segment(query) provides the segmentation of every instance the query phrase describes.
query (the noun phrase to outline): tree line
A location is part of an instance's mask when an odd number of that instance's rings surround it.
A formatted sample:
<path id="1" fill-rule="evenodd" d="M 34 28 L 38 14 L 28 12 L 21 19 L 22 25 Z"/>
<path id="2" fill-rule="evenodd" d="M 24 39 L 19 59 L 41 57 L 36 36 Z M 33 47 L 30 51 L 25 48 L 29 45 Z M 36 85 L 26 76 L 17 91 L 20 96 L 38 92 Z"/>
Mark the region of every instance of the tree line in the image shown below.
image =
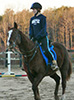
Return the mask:
<path id="1" fill-rule="evenodd" d="M 70 49 L 74 47 L 74 7 L 67 7 L 63 6 L 57 9 L 56 8 L 54 9 L 50 8 L 52 9 L 48 9 L 42 12 L 46 17 L 47 21 L 47 30 L 49 39 L 53 42 L 59 42 L 63 44 L 66 48 Z M 0 51 L 2 51 L 6 49 L 6 45 L 7 35 L 8 27 L 10 27 L 8 26 L 13 27 L 14 21 L 18 23 L 18 27 L 22 32 L 28 36 L 29 32 L 29 25 L 30 19 L 33 15 L 33 13 L 28 10 L 25 9 L 21 11 L 16 13 L 11 9 L 6 9 L 5 13 L 3 14 L 5 15 L 0 16 Z"/>

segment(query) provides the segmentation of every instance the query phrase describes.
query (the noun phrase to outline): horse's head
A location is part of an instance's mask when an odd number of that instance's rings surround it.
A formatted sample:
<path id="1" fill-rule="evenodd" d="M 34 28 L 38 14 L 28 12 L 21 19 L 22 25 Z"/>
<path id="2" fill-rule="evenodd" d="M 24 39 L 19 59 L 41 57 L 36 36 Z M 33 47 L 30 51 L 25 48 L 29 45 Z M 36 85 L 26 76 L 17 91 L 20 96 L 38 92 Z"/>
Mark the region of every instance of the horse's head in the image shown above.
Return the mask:
<path id="1" fill-rule="evenodd" d="M 20 33 L 18 29 L 17 30 L 17 25 L 14 21 L 14 27 L 12 28 L 7 28 L 9 29 L 8 34 L 7 45 L 9 49 L 11 49 L 15 47 L 15 46 L 20 44 L 21 42 L 21 37 L 19 33 Z"/>

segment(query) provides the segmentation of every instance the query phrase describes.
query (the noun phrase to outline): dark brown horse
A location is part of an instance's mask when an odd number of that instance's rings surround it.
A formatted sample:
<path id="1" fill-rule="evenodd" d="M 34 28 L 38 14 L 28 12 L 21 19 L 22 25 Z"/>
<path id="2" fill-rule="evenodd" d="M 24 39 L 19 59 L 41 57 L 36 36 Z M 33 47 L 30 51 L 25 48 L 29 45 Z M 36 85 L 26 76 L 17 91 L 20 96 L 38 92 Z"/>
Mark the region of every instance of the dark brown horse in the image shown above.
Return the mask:
<path id="1" fill-rule="evenodd" d="M 10 30 L 8 32 L 9 35 L 8 36 L 7 44 L 10 49 L 15 49 L 16 51 L 15 46 L 18 46 L 19 50 L 22 54 L 23 56 L 24 68 L 28 76 L 28 77 L 32 84 L 32 90 L 33 88 L 34 96 L 35 100 L 41 100 L 40 97 L 38 87 L 39 84 L 45 76 L 49 76 L 55 80 L 56 84 L 55 90 L 54 92 L 55 100 L 59 100 L 58 94 L 58 90 L 60 82 L 60 78 L 59 75 L 57 75 L 56 71 L 53 71 L 50 66 L 47 67 L 44 60 L 42 56 L 39 48 L 37 48 L 36 44 L 32 42 L 29 38 L 18 29 L 17 30 L 17 25 L 18 24 L 14 23 L 14 27 L 12 28 L 10 28 Z M 66 83 L 67 81 L 70 77 L 72 70 L 72 68 L 68 53 L 66 49 L 62 44 L 58 43 L 54 42 L 56 43 L 53 43 L 55 52 L 56 52 L 57 56 L 57 61 L 59 68 L 60 74 L 61 72 L 62 82 L 62 99 L 60 100 L 64 100 L 64 96 L 66 87 Z"/>

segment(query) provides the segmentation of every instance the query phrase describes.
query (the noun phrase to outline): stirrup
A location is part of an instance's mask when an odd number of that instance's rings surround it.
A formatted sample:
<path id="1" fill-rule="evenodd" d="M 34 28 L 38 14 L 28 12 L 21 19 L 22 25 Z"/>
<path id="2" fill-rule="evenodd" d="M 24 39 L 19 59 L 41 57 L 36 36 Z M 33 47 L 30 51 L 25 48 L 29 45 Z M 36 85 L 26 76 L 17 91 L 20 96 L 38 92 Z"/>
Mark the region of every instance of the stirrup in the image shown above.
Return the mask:
<path id="1" fill-rule="evenodd" d="M 58 70 L 59 68 L 57 64 L 56 60 L 53 60 L 52 62 L 51 69 L 54 70 Z"/>
<path id="2" fill-rule="evenodd" d="M 52 70 L 56 70 L 57 71 L 59 69 L 58 66 L 56 66 L 52 64 L 51 67 Z"/>

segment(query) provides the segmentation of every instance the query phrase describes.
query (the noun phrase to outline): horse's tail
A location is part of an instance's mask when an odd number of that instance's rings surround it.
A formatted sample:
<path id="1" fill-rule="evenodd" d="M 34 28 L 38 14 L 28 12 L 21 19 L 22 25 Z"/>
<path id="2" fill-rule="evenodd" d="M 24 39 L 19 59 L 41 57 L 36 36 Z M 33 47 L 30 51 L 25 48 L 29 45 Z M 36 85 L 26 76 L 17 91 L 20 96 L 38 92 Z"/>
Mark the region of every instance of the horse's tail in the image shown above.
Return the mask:
<path id="1" fill-rule="evenodd" d="M 72 65 L 70 59 L 69 61 L 69 67 L 67 75 L 67 82 L 69 80 L 72 72 Z"/>

